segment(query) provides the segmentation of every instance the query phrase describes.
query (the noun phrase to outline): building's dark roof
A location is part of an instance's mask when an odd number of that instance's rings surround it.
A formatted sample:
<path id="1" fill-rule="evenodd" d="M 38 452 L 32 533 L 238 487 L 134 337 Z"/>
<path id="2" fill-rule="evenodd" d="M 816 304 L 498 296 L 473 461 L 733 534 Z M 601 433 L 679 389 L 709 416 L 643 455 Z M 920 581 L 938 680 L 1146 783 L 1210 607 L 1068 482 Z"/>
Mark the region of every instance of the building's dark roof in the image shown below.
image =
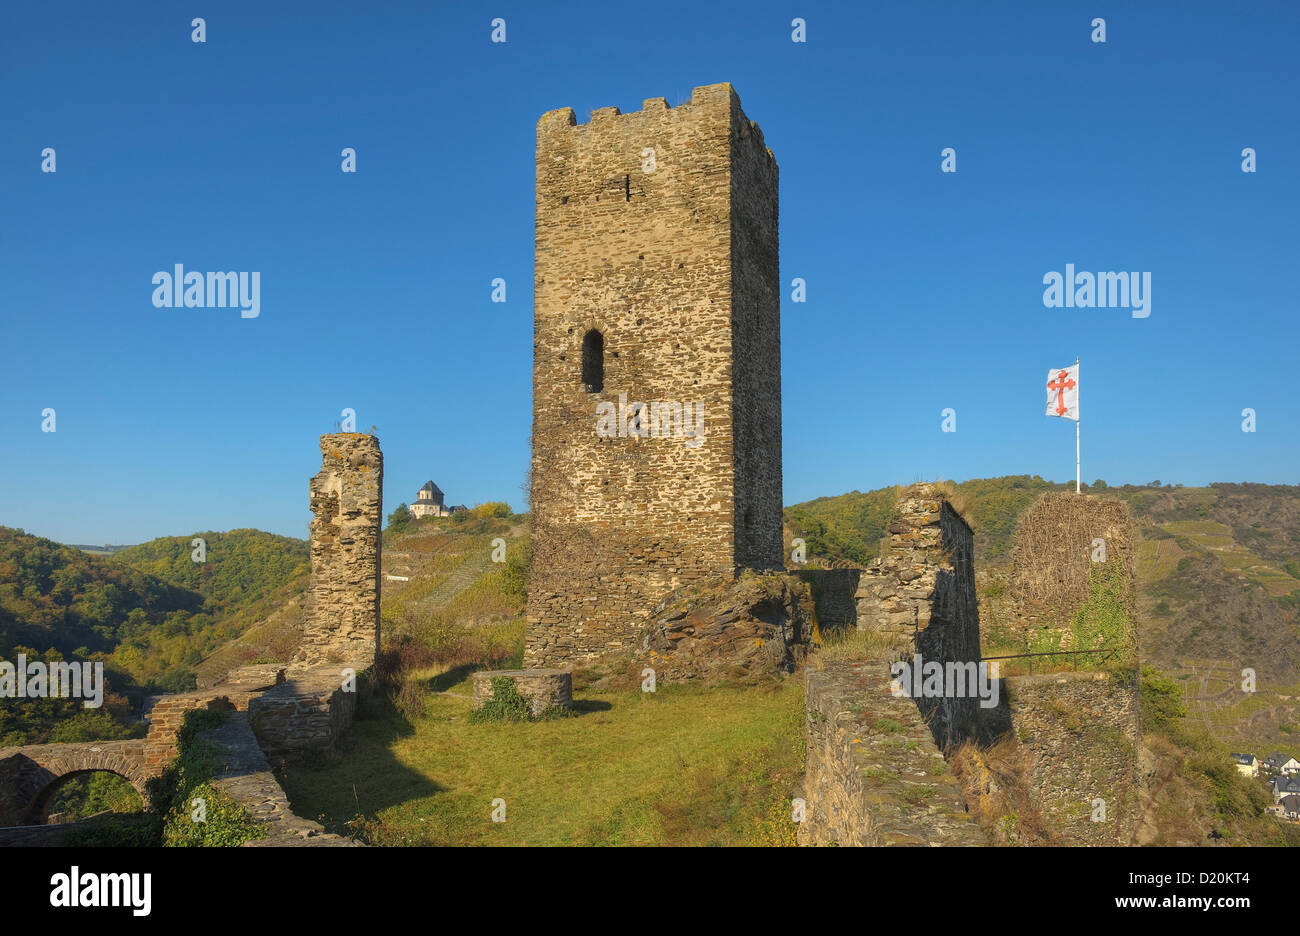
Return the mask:
<path id="1" fill-rule="evenodd" d="M 1279 804 L 1285 808 L 1287 812 L 1300 812 L 1300 795 L 1292 794 L 1281 798 Z"/>
<path id="2" fill-rule="evenodd" d="M 1272 779 L 1271 784 L 1277 792 L 1285 794 L 1300 794 L 1300 779 L 1289 776 Z"/>
<path id="3" fill-rule="evenodd" d="M 1253 754 L 1232 753 L 1230 756 L 1239 764 L 1248 765 L 1252 763 L 1256 758 Z"/>
<path id="4" fill-rule="evenodd" d="M 439 489 L 436 484 L 430 480 L 425 483 L 419 490 L 422 491 L 429 491 L 435 494 L 442 495 L 444 492 Z"/>
<path id="5" fill-rule="evenodd" d="M 1270 767 L 1279 768 L 1288 761 L 1292 759 L 1291 755 L 1285 754 L 1279 751 L 1275 751 L 1262 761 Z"/>

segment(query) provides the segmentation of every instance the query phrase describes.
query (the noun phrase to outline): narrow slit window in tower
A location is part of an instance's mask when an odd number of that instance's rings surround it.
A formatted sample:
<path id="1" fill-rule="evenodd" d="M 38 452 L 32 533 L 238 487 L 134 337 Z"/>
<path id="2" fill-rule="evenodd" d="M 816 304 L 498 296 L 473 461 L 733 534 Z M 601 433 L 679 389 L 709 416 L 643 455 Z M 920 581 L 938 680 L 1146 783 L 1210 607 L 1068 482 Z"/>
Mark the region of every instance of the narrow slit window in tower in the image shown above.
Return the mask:
<path id="1" fill-rule="evenodd" d="M 583 339 L 582 354 L 582 382 L 587 393 L 597 393 L 603 391 L 604 367 L 604 340 L 602 334 L 594 329 L 587 332 Z"/>

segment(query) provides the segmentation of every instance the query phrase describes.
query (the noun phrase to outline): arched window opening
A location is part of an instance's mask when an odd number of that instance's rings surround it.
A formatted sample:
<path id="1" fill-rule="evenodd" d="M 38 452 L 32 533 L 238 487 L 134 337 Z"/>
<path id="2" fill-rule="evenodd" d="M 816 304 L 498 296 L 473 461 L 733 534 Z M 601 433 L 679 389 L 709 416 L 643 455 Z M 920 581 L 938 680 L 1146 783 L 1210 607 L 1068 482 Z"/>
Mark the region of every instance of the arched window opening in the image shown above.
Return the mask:
<path id="1" fill-rule="evenodd" d="M 604 371 L 604 342 L 603 335 L 597 330 L 593 329 L 587 332 L 583 339 L 582 354 L 582 382 L 587 393 L 597 393 L 603 391 Z"/>

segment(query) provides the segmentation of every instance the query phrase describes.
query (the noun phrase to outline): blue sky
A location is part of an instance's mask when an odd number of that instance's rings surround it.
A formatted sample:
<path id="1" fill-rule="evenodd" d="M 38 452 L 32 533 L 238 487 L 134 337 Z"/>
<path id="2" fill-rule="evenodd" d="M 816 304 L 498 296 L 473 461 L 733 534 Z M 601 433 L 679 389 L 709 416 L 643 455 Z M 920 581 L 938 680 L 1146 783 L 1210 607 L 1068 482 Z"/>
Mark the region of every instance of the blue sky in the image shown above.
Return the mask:
<path id="1" fill-rule="evenodd" d="M 320 467 L 317 440 L 351 406 L 362 431 L 376 425 L 386 457 L 386 512 L 432 477 L 455 504 L 505 498 L 518 508 L 530 426 L 534 126 L 540 114 L 556 107 L 637 109 L 650 96 L 682 103 L 696 86 L 729 80 L 780 162 L 785 503 L 914 480 L 1028 473 L 1064 481 L 1074 476 L 1072 424 L 1043 416 L 1045 371 L 1082 358 L 1083 478 L 1119 482 L 1300 481 L 1295 394 L 1300 14 L 1294 4 L 1129 3 L 685 4 L 379 4 L 79 4 L 16 2 L 0 13 L 0 361 L 0 523 L 72 543 L 128 543 L 201 530 L 249 527 L 305 536 L 308 478 Z M 179 262 L 189 270 L 260 271 L 261 316 L 244 320 L 235 309 L 155 309 L 151 276 Z M 1126 309 L 1046 309 L 1042 276 L 1066 267 L 1152 273 L 1151 316 L 1135 320 Z M 190 42 L 192 16 L 207 18 L 207 43 Z M 807 280 L 807 303 L 788 302 L 793 277 Z M 341 173 L 341 148 L 356 148 L 358 173 Z M 507 43 L 490 43 L 492 18 L 507 20 Z M 942 148 L 957 150 L 957 173 L 940 173 Z M 507 280 L 507 303 L 489 301 L 493 277 Z M 42 148 L 56 149 L 57 173 L 40 172 Z M 1091 42 L 1092 18 L 1106 18 L 1107 43 Z M 1257 150 L 1258 172 L 1241 172 L 1243 147 Z M 807 43 L 791 42 L 793 17 L 807 20 Z M 1243 408 L 1257 410 L 1257 432 L 1241 432 Z M 57 432 L 40 431 L 44 408 L 57 410 Z M 957 432 L 941 432 L 943 408 L 957 411 Z"/>

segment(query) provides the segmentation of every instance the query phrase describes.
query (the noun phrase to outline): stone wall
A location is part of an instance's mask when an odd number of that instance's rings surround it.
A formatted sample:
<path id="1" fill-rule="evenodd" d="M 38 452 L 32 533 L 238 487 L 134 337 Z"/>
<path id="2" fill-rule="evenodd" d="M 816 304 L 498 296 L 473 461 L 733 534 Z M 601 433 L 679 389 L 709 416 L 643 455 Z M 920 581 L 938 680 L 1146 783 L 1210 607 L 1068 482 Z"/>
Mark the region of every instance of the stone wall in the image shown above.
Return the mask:
<path id="1" fill-rule="evenodd" d="M 729 84 L 695 88 L 690 102 L 670 109 L 662 98 L 647 100 L 637 113 L 602 107 L 581 125 L 569 107 L 544 114 L 537 129 L 534 397 L 532 484 L 533 533 L 526 666 L 557 666 L 632 647 L 653 606 L 665 593 L 692 582 L 733 576 L 738 568 L 782 568 L 777 164 Z M 650 421 L 636 419 L 635 403 L 702 406 L 703 440 L 637 434 Z M 603 340 L 603 382 L 598 386 L 583 377 L 584 342 L 593 331 Z M 596 432 L 598 404 L 613 408 L 613 438 Z M 645 171 L 648 148 L 654 150 L 654 171 Z"/>
<path id="2" fill-rule="evenodd" d="M 262 693 L 249 704 L 248 713 L 263 749 L 272 762 L 276 764 L 314 754 L 326 754 L 334 750 L 337 743 L 354 719 L 359 690 L 364 684 L 347 679 L 336 664 L 303 669 L 289 669 L 284 680 Z"/>
<path id="3" fill-rule="evenodd" d="M 817 623 L 823 634 L 836 629 L 857 627 L 857 593 L 862 570 L 854 568 L 838 569 L 799 569 L 797 576 L 809 584 L 816 611 Z"/>
<path id="4" fill-rule="evenodd" d="M 889 537 L 882 545 L 882 554 L 860 574 L 856 595 L 857 629 L 872 631 L 894 647 L 897 657 L 911 661 L 919 654 L 923 662 L 956 663 L 978 662 L 981 656 L 977 592 L 975 588 L 973 535 L 971 529 L 935 485 L 916 484 L 901 492 L 888 528 Z M 974 697 L 920 698 L 916 700 L 943 746 L 970 735 L 975 724 L 977 701 Z"/>
<path id="5" fill-rule="evenodd" d="M 1140 816 L 1140 705 L 1135 681 L 1100 672 L 1082 672 L 1010 677 L 1003 680 L 1003 692 L 1015 740 L 1025 756 L 1029 787 L 1035 802 L 1063 844 L 1096 845 L 1131 845 Z M 1105 822 L 1092 821 L 1096 799 L 1105 800 Z"/>
<path id="6" fill-rule="evenodd" d="M 267 757 L 261 749 L 244 713 L 233 713 L 223 725 L 203 733 L 203 739 L 217 745 L 223 764 L 213 779 L 213 785 L 245 808 L 251 816 L 267 833 L 265 837 L 245 843 L 245 847 L 328 846 L 354 846 L 360 843 L 339 835 L 327 833 L 319 823 L 301 818 L 293 813 L 285 793 L 273 774 Z"/>
<path id="7" fill-rule="evenodd" d="M 49 824 L 41 824 L 0 828 L 0 847 L 62 847 L 70 834 L 95 827 L 99 821 L 101 814 L 83 821 Z"/>
<path id="8" fill-rule="evenodd" d="M 705 583 L 689 586 L 669 594 L 654 609 L 650 623 L 643 631 L 635 658 L 641 667 L 651 667 L 660 681 L 761 678 L 789 674 L 804 660 L 810 643 L 812 603 L 807 585 L 797 577 L 777 572 L 744 572 L 732 581 Z"/>
<path id="9" fill-rule="evenodd" d="M 909 845 L 985 845 L 988 841 L 967 811 L 960 787 L 947 765 L 913 699 L 892 696 L 888 661 L 832 660 L 807 671 L 807 772 L 804 786 L 805 818 L 798 831 L 799 844 L 872 846 Z"/>
<path id="10" fill-rule="evenodd" d="M 338 433 L 321 436 L 322 468 L 310 481 L 310 501 L 313 517 L 310 529 L 311 575 L 303 634 L 292 664 L 296 669 L 331 663 L 363 670 L 375 661 L 379 643 L 379 607 L 383 460 L 377 437 L 356 433 Z"/>

